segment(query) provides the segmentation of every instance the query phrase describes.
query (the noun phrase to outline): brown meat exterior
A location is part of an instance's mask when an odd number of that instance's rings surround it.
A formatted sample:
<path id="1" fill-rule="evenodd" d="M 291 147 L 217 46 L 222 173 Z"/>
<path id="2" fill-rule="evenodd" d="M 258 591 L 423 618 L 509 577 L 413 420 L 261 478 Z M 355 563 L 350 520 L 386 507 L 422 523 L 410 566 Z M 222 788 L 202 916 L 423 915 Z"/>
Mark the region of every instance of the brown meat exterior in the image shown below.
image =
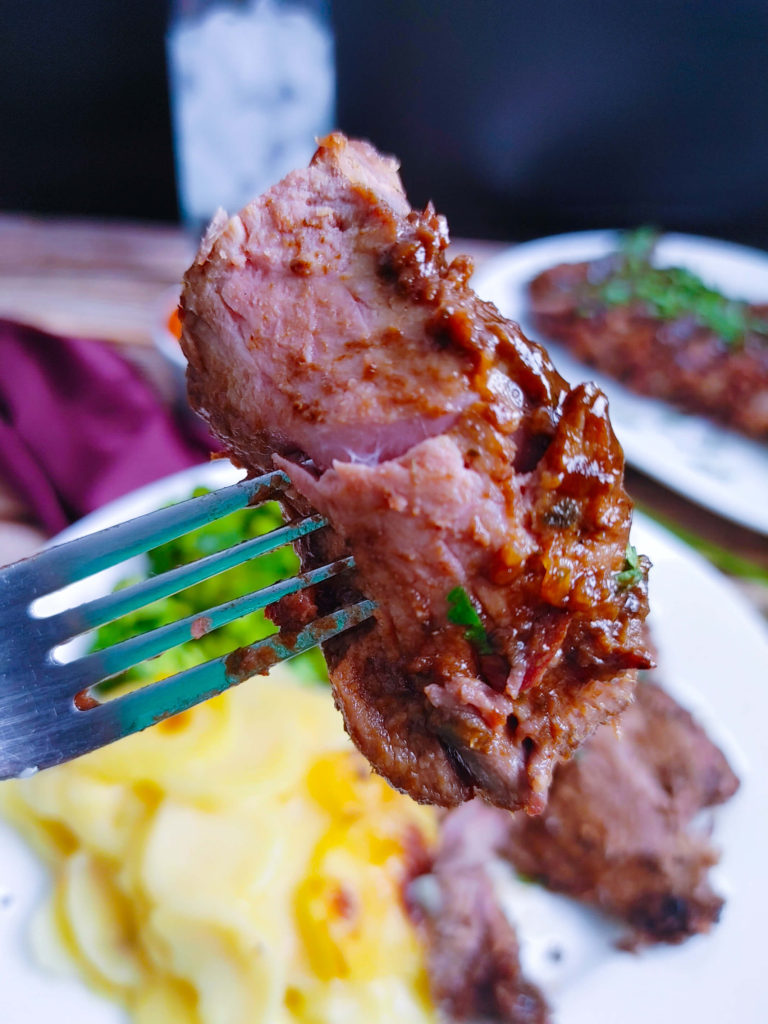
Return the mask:
<path id="1" fill-rule="evenodd" d="M 507 808 L 542 809 L 554 765 L 630 700 L 638 668 L 650 664 L 641 629 L 647 609 L 646 570 L 633 586 L 619 585 L 632 512 L 623 484 L 623 456 L 609 425 L 605 398 L 591 385 L 568 389 L 545 353 L 469 288 L 470 264 L 460 257 L 448 263 L 446 223 L 430 207 L 418 213 L 409 208 L 392 160 L 336 134 L 323 141 L 309 169 L 293 173 L 239 214 L 214 221 L 186 278 L 182 297 L 183 346 L 189 360 L 189 395 L 236 460 L 259 473 L 277 464 L 291 476 L 290 511 L 318 508 L 334 526 L 302 543 L 305 566 L 353 553 L 358 571 L 314 595 L 321 613 L 364 595 L 377 601 L 376 620 L 325 645 L 332 685 L 349 734 L 377 771 L 418 800 L 451 806 L 477 795 Z M 458 586 L 467 593 L 487 632 L 490 654 L 469 638 L 465 626 L 450 621 L 448 594 Z"/>
<path id="2" fill-rule="evenodd" d="M 409 887 L 408 898 L 413 917 L 425 935 L 428 952 L 428 968 L 433 999 L 448 1021 L 473 1024 L 547 1024 L 551 1019 L 546 1002 L 538 989 L 524 978 L 520 965 L 517 938 L 498 901 L 485 866 L 502 839 L 508 814 L 474 802 L 453 811 L 443 819 L 438 850 L 427 874 L 416 879 Z"/>
<path id="3" fill-rule="evenodd" d="M 625 922 L 630 928 L 625 945 L 631 947 L 654 942 L 678 943 L 694 934 L 707 931 L 717 921 L 723 901 L 712 890 L 706 875 L 718 858 L 706 835 L 691 828 L 692 819 L 703 809 L 724 802 L 736 792 L 738 781 L 723 755 L 685 709 L 653 682 L 645 681 L 638 686 L 635 703 L 622 714 L 616 731 L 612 724 L 599 728 L 572 761 L 557 767 L 545 813 L 538 818 L 510 815 L 507 833 L 499 848 L 518 870 L 553 889 L 593 905 Z"/>
<path id="4" fill-rule="evenodd" d="M 543 996 L 521 973 L 517 939 L 500 906 L 487 870 L 494 858 L 505 857 L 520 871 L 553 889 L 594 905 L 629 925 L 624 948 L 659 942 L 677 943 L 714 925 L 723 902 L 710 888 L 706 873 L 717 857 L 704 835 L 691 834 L 690 823 L 699 810 L 727 801 L 739 784 L 723 755 L 686 710 L 654 683 L 645 681 L 638 686 L 636 702 L 620 716 L 618 731 L 611 725 L 599 728 L 572 761 L 556 769 L 546 812 L 535 818 L 494 808 L 477 799 L 447 813 L 442 820 L 438 847 L 431 860 L 422 855 L 405 896 L 414 919 L 426 938 L 432 995 L 447 1020 L 517 1024 L 543 1024 L 551 1018 Z"/>
<path id="5" fill-rule="evenodd" d="M 688 412 L 703 415 L 759 441 L 768 442 L 768 342 L 765 336 L 750 331 L 738 344 L 730 344 L 691 317 L 668 321 L 652 316 L 638 303 L 608 307 L 595 301 L 594 276 L 597 271 L 592 263 L 558 265 L 536 276 L 529 288 L 531 320 L 543 338 L 564 343 L 577 358 L 618 380 L 634 392 L 662 399 Z M 751 311 L 757 321 L 768 322 L 768 306 L 751 306 Z"/>

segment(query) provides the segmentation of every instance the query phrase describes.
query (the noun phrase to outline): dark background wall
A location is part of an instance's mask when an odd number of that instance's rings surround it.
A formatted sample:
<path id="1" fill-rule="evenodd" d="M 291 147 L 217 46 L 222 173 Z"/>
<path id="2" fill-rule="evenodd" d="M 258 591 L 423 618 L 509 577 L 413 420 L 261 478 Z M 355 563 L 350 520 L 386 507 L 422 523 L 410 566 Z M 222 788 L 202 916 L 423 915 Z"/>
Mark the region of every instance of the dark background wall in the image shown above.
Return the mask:
<path id="1" fill-rule="evenodd" d="M 21 0 L 0 0 L 0 209 L 173 219 L 176 215 L 172 149 L 166 85 L 164 39 L 166 11 L 162 0 Z"/>
<path id="2" fill-rule="evenodd" d="M 400 156 L 405 182 L 415 203 L 431 198 L 448 215 L 454 232 L 489 237 L 528 237 L 563 230 L 647 222 L 768 245 L 768 0 L 529 0 L 335 0 L 340 127 Z M 0 209 L 170 219 L 176 216 L 164 49 L 166 6 L 158 0 L 67 0 L 28 0 L 24 3 L 0 2 Z"/>

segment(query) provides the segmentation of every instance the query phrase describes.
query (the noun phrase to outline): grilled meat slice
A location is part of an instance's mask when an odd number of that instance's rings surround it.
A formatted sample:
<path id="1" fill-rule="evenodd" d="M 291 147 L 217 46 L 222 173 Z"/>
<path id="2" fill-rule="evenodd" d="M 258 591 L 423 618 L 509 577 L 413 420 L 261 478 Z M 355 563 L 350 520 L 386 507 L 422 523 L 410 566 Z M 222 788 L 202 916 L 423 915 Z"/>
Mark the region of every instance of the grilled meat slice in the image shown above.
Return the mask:
<path id="1" fill-rule="evenodd" d="M 379 603 L 375 621 L 326 645 L 332 684 L 349 733 L 377 771 L 419 800 L 451 806 L 478 794 L 506 808 L 542 809 L 553 766 L 630 700 L 636 669 L 650 662 L 640 626 L 647 610 L 645 569 L 630 585 L 616 580 L 624 562 L 632 511 L 623 486 L 623 455 L 612 433 L 604 397 L 590 385 L 569 389 L 544 352 L 470 289 L 468 260 L 446 261 L 447 226 L 429 205 L 421 214 L 409 208 L 392 159 L 336 133 L 323 141 L 308 170 L 294 172 L 234 217 L 215 219 L 185 280 L 182 298 L 183 346 L 189 360 L 189 397 L 234 458 L 255 472 L 281 465 L 294 483 L 289 505 L 300 512 L 312 505 L 329 518 L 335 532 L 324 531 L 302 545 L 305 565 L 353 552 L 357 575 L 317 596 L 319 610 L 362 592 Z"/>
<path id="2" fill-rule="evenodd" d="M 598 729 L 573 760 L 557 767 L 545 813 L 537 818 L 515 815 L 508 817 L 508 832 L 499 847 L 518 870 L 537 879 L 550 888 L 590 903 L 626 922 L 629 927 L 626 946 L 657 942 L 678 943 L 716 923 L 723 901 L 713 891 L 706 875 L 718 858 L 706 834 L 691 827 L 693 817 L 704 808 L 726 801 L 739 785 L 724 756 L 687 711 L 658 686 L 645 680 L 638 685 L 635 703 L 622 714 L 617 733 L 611 724 Z"/>
<path id="3" fill-rule="evenodd" d="M 538 275 L 529 286 L 531 320 L 543 338 L 564 343 L 577 358 L 611 376 L 635 392 L 665 400 L 688 412 L 704 415 L 757 440 L 768 443 L 768 306 L 748 306 L 743 313 L 746 323 L 761 325 L 761 330 L 747 329 L 741 337 L 726 338 L 691 313 L 662 319 L 640 299 L 615 304 L 601 301 L 602 285 L 611 265 L 604 260 L 595 263 L 561 264 Z"/>
<path id="4" fill-rule="evenodd" d="M 415 879 L 407 892 L 412 915 L 426 936 L 430 982 L 434 1002 L 449 1021 L 495 1024 L 547 1024 L 551 1019 L 545 1000 L 537 988 L 524 979 L 521 971 L 517 938 L 500 905 L 486 867 L 502 839 L 509 815 L 475 801 L 453 811 L 444 818 L 437 852 L 427 874 Z"/>

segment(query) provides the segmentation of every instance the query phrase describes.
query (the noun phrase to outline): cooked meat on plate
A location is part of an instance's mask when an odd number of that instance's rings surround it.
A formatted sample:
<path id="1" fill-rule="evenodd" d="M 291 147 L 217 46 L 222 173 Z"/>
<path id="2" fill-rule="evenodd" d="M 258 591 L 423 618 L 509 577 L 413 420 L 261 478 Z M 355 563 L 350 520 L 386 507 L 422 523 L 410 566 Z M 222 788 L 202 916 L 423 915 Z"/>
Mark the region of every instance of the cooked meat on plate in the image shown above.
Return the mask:
<path id="1" fill-rule="evenodd" d="M 520 963 L 517 936 L 504 911 L 487 866 L 505 838 L 512 816 L 509 812 L 488 806 L 478 799 L 448 813 L 442 820 L 437 849 L 428 872 L 415 879 L 406 890 L 412 916 L 426 937 L 431 995 L 446 1021 L 497 1024 L 547 1024 L 551 1019 L 548 1007 L 540 991 L 524 977 Z"/>
<path id="2" fill-rule="evenodd" d="M 504 857 L 526 878 L 591 905 L 628 926 L 621 946 L 631 949 L 654 943 L 679 943 L 717 923 L 724 900 L 713 891 L 707 874 L 720 857 L 711 840 L 708 821 L 695 820 L 702 810 L 725 803 L 740 785 L 724 755 L 687 710 L 653 681 L 640 682 L 635 702 L 622 714 L 618 729 L 611 722 L 599 728 L 571 761 L 556 768 L 546 811 L 539 817 L 511 814 L 477 800 L 449 812 L 444 819 L 430 889 L 419 880 L 410 888 L 414 899 L 420 896 L 426 905 L 439 908 L 444 933 L 452 935 L 451 913 L 457 937 L 432 942 L 433 983 L 449 974 L 440 952 L 468 946 L 470 940 L 461 931 L 451 898 L 451 879 L 464 873 L 465 899 L 476 898 L 473 936 L 485 927 L 480 875 L 493 857 Z M 496 961 L 496 945 L 487 940 L 487 977 L 503 976 L 503 957 Z M 456 970 L 453 991 L 468 996 Z"/>
<path id="3" fill-rule="evenodd" d="M 663 399 L 688 412 L 702 414 L 759 441 L 768 442 L 768 305 L 751 305 L 720 294 L 687 269 L 653 265 L 653 235 L 641 230 L 626 237 L 620 249 L 612 255 L 590 262 L 558 265 L 538 275 L 529 286 L 531 320 L 544 338 L 562 342 L 581 360 L 616 378 L 635 392 Z"/>
<path id="4" fill-rule="evenodd" d="M 700 810 L 725 802 L 737 789 L 738 781 L 723 755 L 689 713 L 656 684 L 644 680 L 637 688 L 635 703 L 622 714 L 617 732 L 611 724 L 599 728 L 573 760 L 557 768 L 546 809 L 542 817 L 509 816 L 509 830 L 501 849 L 519 870 L 553 889 L 592 904 L 624 921 L 630 929 L 625 943 L 630 947 L 652 942 L 677 943 L 694 934 L 707 931 L 718 919 L 723 901 L 711 888 L 707 871 L 719 858 L 705 830 L 691 826 Z"/>
<path id="5" fill-rule="evenodd" d="M 498 891 L 488 867 L 495 859 L 504 858 L 529 879 L 594 906 L 627 926 L 621 945 L 630 949 L 653 943 L 677 943 L 713 927 L 724 902 L 711 888 L 707 874 L 719 858 L 709 835 L 709 823 L 695 820 L 702 810 L 729 800 L 739 783 L 723 754 L 686 709 L 653 681 L 640 682 L 635 702 L 622 714 L 618 728 L 610 723 L 599 728 L 571 761 L 556 768 L 546 811 L 537 817 L 507 812 L 476 799 L 444 814 L 436 850 L 406 890 L 414 918 L 425 931 L 432 996 L 448 1020 L 497 1022 L 505 1024 L 542 1024 L 550 1019 L 543 995 L 521 973 L 516 935 L 502 911 Z"/>
<path id="6" fill-rule="evenodd" d="M 599 723 L 620 712 L 631 698 L 637 670 L 651 662 L 643 637 L 648 562 L 628 548 L 631 506 L 623 487 L 623 455 L 609 424 L 606 398 L 593 386 L 568 387 L 543 351 L 469 288 L 470 261 L 446 258 L 447 224 L 432 208 L 410 210 L 394 162 L 368 145 L 334 133 L 322 142 L 309 168 L 291 174 L 235 216 L 218 215 L 184 281 L 181 308 L 190 397 L 235 460 L 255 473 L 281 466 L 292 479 L 291 510 L 319 509 L 333 526 L 304 545 L 305 565 L 352 552 L 357 566 L 354 577 L 317 595 L 319 610 L 362 593 L 378 602 L 375 620 L 325 645 L 332 683 L 348 732 L 377 771 L 419 800 L 450 806 L 479 795 L 503 807 L 541 810 L 555 763 L 575 750 Z"/>

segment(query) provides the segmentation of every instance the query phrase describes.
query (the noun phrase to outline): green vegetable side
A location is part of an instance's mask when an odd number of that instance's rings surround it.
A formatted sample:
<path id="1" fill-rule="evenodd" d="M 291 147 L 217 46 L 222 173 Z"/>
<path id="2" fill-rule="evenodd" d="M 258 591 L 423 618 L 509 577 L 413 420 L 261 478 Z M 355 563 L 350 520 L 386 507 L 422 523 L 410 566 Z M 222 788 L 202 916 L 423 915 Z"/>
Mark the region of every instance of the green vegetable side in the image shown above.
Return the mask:
<path id="1" fill-rule="evenodd" d="M 664 320 L 672 320 L 691 317 L 732 346 L 742 343 L 747 333 L 762 335 L 768 342 L 768 323 L 753 316 L 748 303 L 727 297 L 705 284 L 703 280 L 687 269 L 672 267 L 656 267 L 650 262 L 658 236 L 654 229 L 642 228 L 622 236 L 619 265 L 613 274 L 595 288 L 595 298 L 604 305 L 610 307 L 638 303 L 643 304 L 651 315 Z M 586 309 L 583 314 L 591 316 L 591 310 Z"/>
<path id="2" fill-rule="evenodd" d="M 212 607 L 294 575 L 299 569 L 298 558 L 289 545 L 229 570 L 103 626 L 96 633 L 93 649 L 100 649 L 186 616 L 200 613 Z M 283 524 L 278 503 L 270 502 L 258 507 L 241 510 L 221 520 L 198 529 L 148 552 L 148 575 L 153 576 L 263 534 Z M 144 683 L 163 678 L 252 643 L 275 632 L 276 628 L 261 611 L 257 611 L 139 665 L 112 680 L 111 685 Z M 291 667 L 307 680 L 327 680 L 327 672 L 322 653 L 316 649 L 292 659 Z M 137 582 L 135 577 L 121 582 L 116 590 Z M 207 493 L 207 488 L 197 488 L 191 496 Z"/>

